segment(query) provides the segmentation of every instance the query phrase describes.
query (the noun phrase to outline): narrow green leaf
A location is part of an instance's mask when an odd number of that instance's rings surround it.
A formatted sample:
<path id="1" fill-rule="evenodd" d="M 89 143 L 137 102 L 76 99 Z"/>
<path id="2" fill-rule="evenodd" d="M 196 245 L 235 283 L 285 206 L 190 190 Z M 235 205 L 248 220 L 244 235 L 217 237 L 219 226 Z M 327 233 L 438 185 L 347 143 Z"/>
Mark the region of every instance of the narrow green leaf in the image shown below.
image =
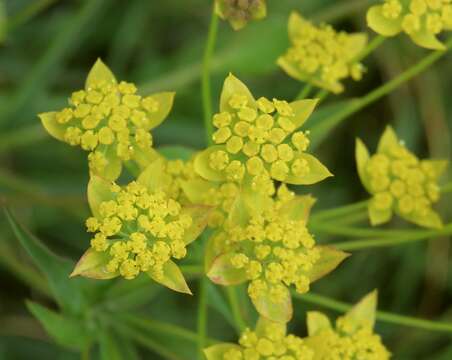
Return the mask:
<path id="1" fill-rule="evenodd" d="M 65 347 L 78 350 L 83 350 L 93 341 L 92 336 L 86 329 L 81 321 L 76 319 L 64 316 L 33 302 L 27 301 L 26 305 L 29 310 L 41 323 L 49 335 L 59 344 Z"/>
<path id="2" fill-rule="evenodd" d="M 117 336 L 114 332 L 108 329 L 103 329 L 99 335 L 100 360 L 139 360 L 139 356 L 134 346 L 124 337 Z"/>
<path id="3" fill-rule="evenodd" d="M 351 255 L 344 252 L 328 246 L 317 246 L 317 248 L 320 252 L 320 257 L 314 265 L 312 269 L 305 275 L 313 282 L 323 277 L 332 271 L 349 256 Z"/>

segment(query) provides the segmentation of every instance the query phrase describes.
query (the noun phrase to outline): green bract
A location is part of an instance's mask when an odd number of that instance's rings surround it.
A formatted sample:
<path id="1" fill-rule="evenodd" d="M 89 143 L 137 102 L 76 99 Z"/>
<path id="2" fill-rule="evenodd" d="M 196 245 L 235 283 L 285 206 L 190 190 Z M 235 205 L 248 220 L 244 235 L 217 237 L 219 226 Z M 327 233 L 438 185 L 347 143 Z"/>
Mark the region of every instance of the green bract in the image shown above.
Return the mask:
<path id="1" fill-rule="evenodd" d="M 363 142 L 358 139 L 356 145 L 356 158 L 358 173 L 363 184 L 367 191 L 373 195 L 368 207 L 370 220 L 373 225 L 382 224 L 390 220 L 394 211 L 406 220 L 425 227 L 434 228 L 442 228 L 442 222 L 438 214 L 432 209 L 432 205 L 438 201 L 440 196 L 440 189 L 438 185 L 438 179 L 447 167 L 447 160 L 420 160 L 406 148 L 404 144 L 398 140 L 397 136 L 391 127 L 388 127 L 381 138 L 375 155 L 371 156 Z"/>
<path id="2" fill-rule="evenodd" d="M 109 180 L 115 180 L 120 176 L 123 163 L 130 160 L 134 161 L 143 169 L 158 156 L 152 148 L 153 141 L 150 131 L 161 123 L 167 116 L 172 108 L 174 93 L 170 92 L 159 93 L 145 97 L 136 94 L 137 89 L 133 83 L 118 82 L 112 72 L 101 60 L 97 60 L 87 77 L 84 90 L 74 92 L 69 100 L 70 106 L 60 111 L 44 113 L 39 116 L 45 128 L 52 136 L 73 146 L 80 146 L 88 152 L 89 166 L 92 174 L 101 176 Z"/>
<path id="3" fill-rule="evenodd" d="M 260 20 L 266 17 L 267 11 L 266 4 L 266 0 L 215 0 L 215 13 L 221 18 L 228 21 L 234 30 L 239 30 L 246 26 L 249 21 L 254 20 Z"/>
<path id="4" fill-rule="evenodd" d="M 439 41 L 437 37 L 442 31 L 452 30 L 452 2 L 449 0 L 437 1 L 439 0 L 383 0 L 383 4 L 374 6 L 370 8 L 367 14 L 367 20 L 369 27 L 379 34 L 388 37 L 394 36 L 402 32 L 406 33 L 416 44 L 422 47 L 430 49 L 439 50 L 445 49 L 444 44 Z"/>

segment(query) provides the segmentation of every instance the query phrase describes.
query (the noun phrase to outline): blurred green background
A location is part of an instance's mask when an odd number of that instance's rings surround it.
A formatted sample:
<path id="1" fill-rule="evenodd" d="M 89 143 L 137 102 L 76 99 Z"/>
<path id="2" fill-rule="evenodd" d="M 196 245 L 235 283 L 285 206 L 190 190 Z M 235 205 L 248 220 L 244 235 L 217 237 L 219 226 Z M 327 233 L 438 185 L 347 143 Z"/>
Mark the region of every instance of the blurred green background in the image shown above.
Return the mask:
<path id="1" fill-rule="evenodd" d="M 196 149 L 205 146 L 200 89 L 201 60 L 211 11 L 211 0 L 85 0 L 8 0 L 2 2 L 7 20 L 0 15 L 0 147 L 0 200 L 12 208 L 20 221 L 56 253 L 75 261 L 88 246 L 89 236 L 84 231 L 83 221 L 88 215 L 85 192 L 88 176 L 85 153 L 53 139 L 44 132 L 35 114 L 61 108 L 72 91 L 82 87 L 87 72 L 98 56 L 102 58 L 120 79 L 136 82 L 143 94 L 167 90 L 177 90 L 175 106 L 170 116 L 153 134 L 157 145 L 182 145 Z M 385 126 L 390 123 L 418 156 L 450 158 L 452 57 L 446 56 L 434 66 L 390 95 L 348 119 L 330 133 L 317 149 L 317 154 L 336 176 L 304 191 L 313 193 L 319 199 L 316 209 L 329 208 L 365 199 L 366 195 L 358 180 L 354 164 L 354 142 L 357 135 L 373 148 Z M 380 248 L 357 252 L 336 271 L 312 287 L 316 293 L 352 303 L 374 288 L 379 288 L 379 309 L 414 316 L 452 322 L 452 284 L 449 237 L 392 248 Z M 276 97 L 289 100 L 295 97 L 302 85 L 285 75 L 274 63 L 288 45 L 286 23 L 289 13 L 295 9 L 313 20 L 331 22 L 339 29 L 371 32 L 365 25 L 365 10 L 374 1 L 358 0 L 269 0 L 269 17 L 264 21 L 253 23 L 240 32 L 234 32 L 227 23 L 221 22 L 213 69 L 212 85 L 216 108 L 223 79 L 231 71 L 248 84 L 256 96 Z M 1 212 L 0 217 L 0 359 L 72 359 L 80 356 L 77 352 L 56 344 L 49 337 L 25 306 L 25 300 L 29 299 L 56 310 L 57 304 L 48 294 L 48 286 L 41 273 L 21 247 Z M 106 284 L 85 283 L 103 296 L 93 297 L 97 300 L 81 317 L 89 317 L 99 309 L 112 314 L 137 314 L 141 317 L 177 324 L 196 331 L 197 299 L 179 295 L 141 280 L 132 285 L 119 281 Z M 347 83 L 347 91 L 339 97 L 331 96 L 319 107 L 331 111 L 341 99 L 362 95 L 400 73 L 430 52 L 415 47 L 405 36 L 387 42 L 365 61 L 368 71 L 361 83 Z M 452 359 L 452 334 L 428 332 L 379 322 L 376 327 L 396 359 Z M 121 331 L 106 321 L 102 326 L 109 330 L 109 341 L 120 346 L 129 359 L 139 358 L 156 359 L 165 358 L 148 344 L 153 343 L 166 348 L 180 347 L 187 354 L 195 353 L 193 342 L 183 343 L 154 330 Z M 222 292 L 212 286 L 209 295 L 209 336 L 226 341 L 236 341 L 235 332 L 221 314 Z M 295 317 L 290 326 L 297 335 L 305 336 L 305 311 L 321 307 L 295 301 Z M 446 222 L 452 218 L 452 208 L 445 200 L 439 207 Z M 319 243 L 344 241 L 348 239 L 335 237 L 317 237 Z M 97 346 L 92 346 L 92 358 L 98 355 Z M 190 262 L 199 258 L 195 247 Z M 196 282 L 190 282 L 196 295 L 198 286 Z M 392 227 L 406 226 L 401 222 L 393 222 Z"/>

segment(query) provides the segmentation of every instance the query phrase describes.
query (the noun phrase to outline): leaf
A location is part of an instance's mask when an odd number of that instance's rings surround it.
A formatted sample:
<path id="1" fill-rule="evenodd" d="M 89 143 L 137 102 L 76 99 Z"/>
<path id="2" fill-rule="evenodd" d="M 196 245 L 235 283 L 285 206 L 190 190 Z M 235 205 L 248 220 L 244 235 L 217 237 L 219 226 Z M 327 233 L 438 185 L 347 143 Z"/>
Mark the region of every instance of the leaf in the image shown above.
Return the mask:
<path id="1" fill-rule="evenodd" d="M 165 189 L 169 182 L 169 175 L 165 171 L 165 161 L 163 158 L 159 157 L 150 164 L 138 177 L 137 182 L 144 186 L 148 189 L 150 193 L 154 193 L 160 190 Z"/>
<path id="2" fill-rule="evenodd" d="M 99 338 L 100 356 L 100 360 L 138 360 L 139 358 L 137 351 L 130 341 L 124 337 L 117 336 L 113 331 L 105 328 L 100 331 Z"/>
<path id="3" fill-rule="evenodd" d="M 290 321 L 293 315 L 293 310 L 291 298 L 289 290 L 284 286 L 284 299 L 280 302 L 276 303 L 272 301 L 267 293 L 262 294 L 262 295 L 255 299 L 251 299 L 258 313 L 262 316 L 272 321 L 280 323 L 286 323 Z"/>
<path id="4" fill-rule="evenodd" d="M 290 173 L 284 182 L 295 185 L 309 185 L 317 183 L 325 179 L 325 178 L 333 176 L 330 172 L 318 159 L 311 155 L 306 153 L 302 153 L 297 156 L 298 159 L 305 160 L 309 167 L 309 174 L 302 176 L 296 176 Z"/>
<path id="5" fill-rule="evenodd" d="M 360 179 L 363 185 L 369 193 L 371 192 L 370 188 L 369 179 L 366 170 L 366 166 L 369 160 L 370 156 L 369 152 L 366 146 L 360 139 L 356 139 L 355 154 L 357 170 Z"/>
<path id="6" fill-rule="evenodd" d="M 218 145 L 216 146 L 212 146 L 201 152 L 195 157 L 194 164 L 194 169 L 197 174 L 203 178 L 210 181 L 223 181 L 227 178 L 223 172 L 215 170 L 210 167 L 210 155 L 216 151 L 221 150 L 225 151 L 225 147 Z"/>
<path id="7" fill-rule="evenodd" d="M 307 313 L 307 322 L 308 334 L 309 336 L 313 336 L 324 330 L 329 329 L 331 329 L 331 323 L 328 317 L 322 313 L 314 311 L 311 311 Z"/>
<path id="8" fill-rule="evenodd" d="M 316 201 L 317 200 L 310 195 L 303 196 L 297 196 L 293 199 L 283 205 L 281 209 L 281 213 L 288 217 L 289 219 L 297 221 L 303 221 L 307 222 L 312 208 Z"/>
<path id="9" fill-rule="evenodd" d="M 294 124 L 296 129 L 300 128 L 304 124 L 314 111 L 318 103 L 319 99 L 306 99 L 302 100 L 298 100 L 289 104 L 293 109 L 295 114 L 294 118 L 291 119 Z"/>
<path id="10" fill-rule="evenodd" d="M 105 201 L 113 200 L 117 197 L 111 190 L 111 183 L 100 177 L 96 175 L 90 178 L 88 185 L 87 192 L 88 202 L 93 215 L 98 218 L 101 218 L 99 211 L 99 207 L 101 203 Z"/>
<path id="11" fill-rule="evenodd" d="M 101 83 L 111 83 L 116 84 L 117 82 L 115 77 L 111 70 L 104 64 L 100 58 L 98 58 L 88 74 L 85 84 L 85 88 L 87 89 L 94 85 Z"/>
<path id="12" fill-rule="evenodd" d="M 300 71 L 300 68 L 291 62 L 287 60 L 288 59 L 284 56 L 280 56 L 277 60 L 277 65 L 281 67 L 283 71 L 287 73 L 288 75 L 297 80 L 309 83 L 311 79 L 310 77 L 309 77 L 304 73 Z"/>
<path id="13" fill-rule="evenodd" d="M 438 38 L 433 34 L 429 32 L 428 32 L 426 28 L 423 28 L 422 30 L 409 35 L 411 39 L 412 39 L 414 43 L 421 47 L 433 50 L 445 50 L 446 48 L 444 44 L 438 40 Z"/>
<path id="14" fill-rule="evenodd" d="M 156 278 L 149 270 L 148 274 L 153 280 L 162 285 L 172 290 L 183 293 L 187 294 L 192 295 L 192 293 L 188 286 L 182 273 L 180 269 L 173 261 L 169 260 L 163 266 L 163 278 Z"/>
<path id="15" fill-rule="evenodd" d="M 192 218 L 192 225 L 184 233 L 183 240 L 185 244 L 189 244 L 196 240 L 203 232 L 207 225 L 213 208 L 212 207 L 199 205 L 200 206 L 188 206 L 182 209 L 182 214 L 189 214 Z"/>
<path id="16" fill-rule="evenodd" d="M 232 350 L 241 350 L 241 346 L 234 344 L 222 343 L 224 344 L 217 344 L 203 350 L 207 360 L 224 360 L 224 354 L 229 351 Z"/>
<path id="17" fill-rule="evenodd" d="M 305 275 L 310 278 L 311 283 L 323 277 L 337 268 L 339 264 L 343 262 L 351 254 L 335 249 L 334 247 L 324 246 L 319 246 L 315 247 L 320 251 L 320 256 L 316 263 L 314 263 L 313 268 Z"/>
<path id="18" fill-rule="evenodd" d="M 159 105 L 157 112 L 153 113 L 148 113 L 149 122 L 147 128 L 145 129 L 149 130 L 153 129 L 158 126 L 164 121 L 171 111 L 174 102 L 175 92 L 162 92 L 151 95 L 151 97 L 157 101 Z"/>
<path id="19" fill-rule="evenodd" d="M 119 274 L 119 272 L 112 273 L 106 270 L 106 266 L 111 259 L 111 256 L 106 252 L 99 252 L 93 249 L 94 248 L 89 248 L 83 255 L 78 262 L 75 267 L 73 271 L 70 275 L 70 277 L 81 276 L 89 278 L 102 280 L 116 278 Z"/>
<path id="20" fill-rule="evenodd" d="M 210 268 L 207 273 L 207 275 L 211 281 L 217 284 L 226 286 L 233 285 L 237 285 L 247 281 L 246 271 L 242 268 L 238 269 L 232 266 L 231 260 L 236 253 L 231 253 L 220 254 L 213 262 Z"/>
<path id="21" fill-rule="evenodd" d="M 41 121 L 43 126 L 50 135 L 58 140 L 63 141 L 64 141 L 64 138 L 65 132 L 68 126 L 67 124 L 61 124 L 57 122 L 56 117 L 56 112 L 48 112 L 46 113 L 42 113 L 38 115 Z"/>
<path id="22" fill-rule="evenodd" d="M 251 216 L 251 210 L 248 206 L 244 196 L 237 196 L 234 201 L 229 213 L 228 218 L 229 223 L 233 226 L 238 226 L 243 227 L 247 225 Z M 254 211 L 259 212 L 256 208 Z"/>
<path id="23" fill-rule="evenodd" d="M 426 214 L 421 215 L 416 213 L 408 214 L 404 214 L 398 211 L 397 210 L 398 215 L 406 220 L 416 224 L 423 227 L 434 229 L 440 229 L 444 226 L 441 218 L 439 214 L 433 210 L 429 209 Z"/>
<path id="24" fill-rule="evenodd" d="M 214 187 L 212 183 L 203 179 L 199 178 L 200 179 L 196 179 L 184 180 L 180 182 L 183 191 L 185 195 L 192 204 L 203 204 L 205 201 L 205 194 L 209 192 L 210 189 Z"/>
<path id="25" fill-rule="evenodd" d="M 378 146 L 378 150 L 377 148 L 378 153 L 381 153 L 389 151 L 392 147 L 399 145 L 399 140 L 396 134 L 391 126 L 387 126 L 384 132 L 379 141 Z"/>
<path id="26" fill-rule="evenodd" d="M 64 309 L 71 313 L 79 313 L 85 305 L 85 300 L 81 288 L 80 282 L 74 280 L 70 281 L 68 277 L 73 267 L 73 262 L 59 257 L 53 253 L 35 237 L 18 224 L 8 209 L 4 209 L 8 221 L 15 235 L 23 247 L 38 267 L 45 275 L 51 290 L 58 304 Z"/>
<path id="27" fill-rule="evenodd" d="M 376 316 L 377 302 L 377 292 L 378 291 L 374 290 L 358 302 L 345 316 L 345 317 L 353 322 L 356 326 L 369 325 L 373 328 L 375 323 Z"/>
<path id="28" fill-rule="evenodd" d="M 396 35 L 402 31 L 401 18 L 392 20 L 387 18 L 383 16 L 382 5 L 378 6 L 374 6 L 369 9 L 367 13 L 367 23 L 370 28 L 376 32 L 384 36 L 390 37 Z"/>
<path id="29" fill-rule="evenodd" d="M 107 180 L 114 181 L 121 175 L 122 167 L 122 161 L 116 154 L 115 147 L 111 146 L 106 146 L 104 154 L 107 163 L 104 170 L 102 174 L 96 174 L 104 178 Z"/>
<path id="30" fill-rule="evenodd" d="M 144 149 L 139 146 L 135 146 L 134 148 L 134 152 L 132 156 L 132 160 L 136 162 L 142 171 L 143 170 L 145 169 L 157 159 L 160 157 L 160 156 L 156 150 L 151 147 L 146 148 Z"/>
<path id="31" fill-rule="evenodd" d="M 373 201 L 370 201 L 368 207 L 368 211 L 370 222 L 372 226 L 377 226 L 386 223 L 390 221 L 392 217 L 392 210 L 391 208 L 383 210 L 379 209 L 378 209 L 374 206 Z"/>
<path id="32" fill-rule="evenodd" d="M 238 95 L 245 96 L 248 100 L 247 106 L 256 109 L 257 107 L 255 100 L 253 96 L 247 86 L 237 78 L 230 73 L 226 78 L 223 87 L 220 99 L 220 112 L 229 111 L 233 111 L 229 104 L 230 99 L 234 95 Z"/>
<path id="33" fill-rule="evenodd" d="M 58 344 L 71 349 L 82 350 L 87 348 L 92 341 L 92 337 L 87 330 L 81 321 L 73 318 L 64 316 L 55 312 L 36 303 L 27 300 L 26 305 L 29 310 L 40 322 L 48 333 Z"/>
<path id="34" fill-rule="evenodd" d="M 160 154 L 168 160 L 178 160 L 189 161 L 193 156 L 195 154 L 195 150 L 192 149 L 184 146 L 162 146 L 157 149 Z"/>
<path id="35" fill-rule="evenodd" d="M 211 282 L 206 281 L 206 288 L 208 305 L 214 309 L 223 316 L 226 321 L 234 328 L 236 326 L 233 315 L 230 308 L 225 299 L 219 291 L 217 286 Z"/>

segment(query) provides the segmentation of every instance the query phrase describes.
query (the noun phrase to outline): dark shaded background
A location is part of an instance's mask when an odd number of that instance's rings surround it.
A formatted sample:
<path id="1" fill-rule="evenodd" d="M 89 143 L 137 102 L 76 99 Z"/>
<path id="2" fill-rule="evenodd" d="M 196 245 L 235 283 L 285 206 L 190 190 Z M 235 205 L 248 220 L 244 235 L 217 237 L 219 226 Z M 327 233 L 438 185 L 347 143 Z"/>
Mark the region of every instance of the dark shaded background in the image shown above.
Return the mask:
<path id="1" fill-rule="evenodd" d="M 72 91 L 82 87 L 87 71 L 99 56 L 113 69 L 118 78 L 136 82 L 143 94 L 166 90 L 177 90 L 176 102 L 170 117 L 153 134 L 158 145 L 183 145 L 198 149 L 204 146 L 204 138 L 200 89 L 200 64 L 209 21 L 211 0 L 135 0 L 47 1 L 49 6 L 32 18 L 22 17 L 24 8 L 43 1 L 6 0 L 10 28 L 0 48 L 0 194 L 25 224 L 54 251 L 75 260 L 81 255 L 89 240 L 82 223 L 89 213 L 84 195 L 88 177 L 85 153 L 52 139 L 42 129 L 36 113 L 61 108 Z M 366 195 L 359 183 L 354 164 L 354 142 L 357 135 L 373 148 L 385 126 L 391 123 L 417 156 L 450 158 L 451 94 L 451 57 L 447 56 L 432 68 L 392 94 L 353 116 L 332 132 L 318 149 L 317 154 L 336 176 L 309 189 L 319 200 L 317 208 L 326 208 L 362 200 Z M 415 316 L 452 321 L 452 278 L 449 273 L 450 237 L 393 248 L 384 248 L 358 252 L 334 273 L 313 286 L 315 292 L 353 303 L 375 287 L 380 290 L 380 309 Z M 330 22 L 340 29 L 371 32 L 365 25 L 365 10 L 374 1 L 356 0 L 269 0 L 269 15 L 266 20 L 252 24 L 238 34 L 222 21 L 213 66 L 213 95 L 216 106 L 223 79 L 230 71 L 246 82 L 257 96 L 293 99 L 302 85 L 285 75 L 274 63 L 287 45 L 286 22 L 290 11 L 296 9 L 313 20 Z M 4 217 L 0 213 L 0 359 L 71 359 L 80 356 L 54 344 L 23 305 L 28 298 L 55 308 L 54 302 L 39 292 L 43 280 L 13 236 Z M 342 98 L 362 95 L 401 72 L 429 53 L 416 47 L 404 36 L 387 42 L 365 61 L 368 71 L 363 81 L 357 84 L 348 83 L 347 90 L 341 97 L 330 96 L 321 107 L 333 104 Z M 397 359 L 452 359 L 452 336 L 379 323 L 376 328 Z M 157 296 L 144 297 L 124 310 L 196 329 L 196 299 L 161 290 Z M 223 340 L 235 340 L 234 332 L 214 310 L 210 312 L 210 335 Z M 296 302 L 296 316 L 290 327 L 299 335 L 305 335 L 305 311 L 316 307 Z M 445 201 L 441 206 L 445 220 L 452 218 L 451 207 Z M 160 357 L 139 346 L 142 358 L 155 359 Z M 319 243 L 348 240 L 339 238 L 318 238 Z M 392 222 L 394 227 L 406 226 L 400 222 Z"/>

